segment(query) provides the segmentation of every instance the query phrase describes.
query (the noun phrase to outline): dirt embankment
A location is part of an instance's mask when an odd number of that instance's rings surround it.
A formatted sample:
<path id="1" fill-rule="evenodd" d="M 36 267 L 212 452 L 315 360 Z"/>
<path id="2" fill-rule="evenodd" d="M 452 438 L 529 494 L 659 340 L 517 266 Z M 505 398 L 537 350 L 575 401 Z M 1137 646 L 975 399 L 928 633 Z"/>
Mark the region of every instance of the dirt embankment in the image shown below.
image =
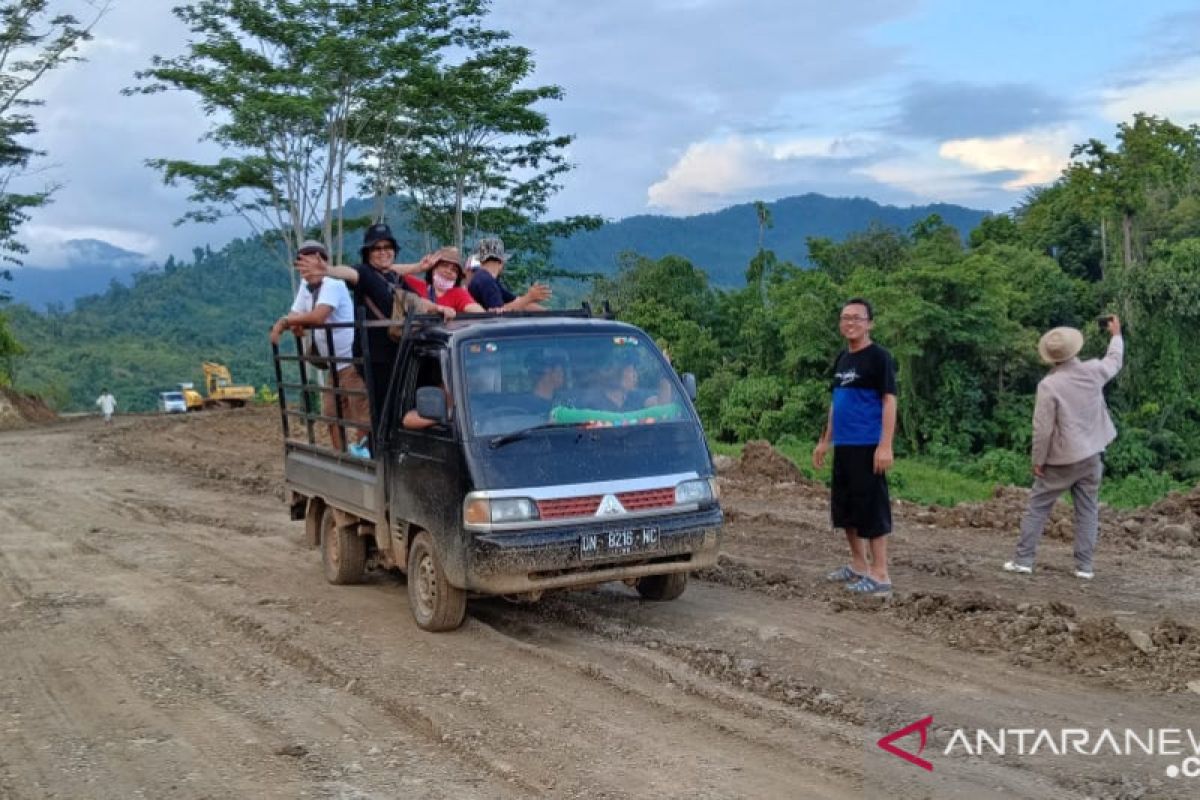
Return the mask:
<path id="1" fill-rule="evenodd" d="M 39 398 L 33 395 L 20 393 L 5 387 L 0 387 L 0 430 L 10 430 L 24 428 L 49 422 L 55 419 L 57 415 Z"/>

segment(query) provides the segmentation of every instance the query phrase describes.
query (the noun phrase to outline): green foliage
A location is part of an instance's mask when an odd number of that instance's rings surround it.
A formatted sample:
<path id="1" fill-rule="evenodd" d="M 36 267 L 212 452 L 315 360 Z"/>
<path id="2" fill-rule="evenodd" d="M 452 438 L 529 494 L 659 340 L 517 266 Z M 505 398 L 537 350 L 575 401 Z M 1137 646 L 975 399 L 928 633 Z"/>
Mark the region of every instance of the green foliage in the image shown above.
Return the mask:
<path id="1" fill-rule="evenodd" d="M 88 410 L 103 386 L 108 386 L 126 411 L 150 411 L 155 407 L 158 392 L 174 388 L 180 382 L 204 383 L 200 364 L 208 359 L 228 365 L 237 383 L 255 385 L 274 384 L 267 333 L 269 326 L 293 301 L 287 279 L 258 241 L 236 240 L 218 253 L 197 249 L 195 263 L 177 263 L 172 271 L 138 273 L 132 288 L 115 284 L 106 294 L 80 299 L 72 313 L 41 315 L 19 305 L 7 309 L 12 333 L 27 353 L 14 361 L 15 385 L 24 390 L 61 397 L 61 410 Z"/>
<path id="2" fill-rule="evenodd" d="M 46 74 L 67 64 L 81 60 L 77 53 L 80 45 L 91 39 L 90 29 L 107 9 L 106 3 L 96 7 L 96 14 L 90 22 L 82 23 L 73 16 L 51 10 L 55 0 L 5 0 L 0 6 L 0 260 L 16 263 L 27 248 L 16 238 L 19 227 L 30 218 L 30 212 L 48 203 L 57 186 L 45 185 L 36 189 L 18 189 L 14 184 L 29 176 L 31 162 L 44 153 L 35 149 L 27 141 L 39 131 L 30 109 L 42 105 L 43 101 L 30 98 L 34 88 Z M 0 358 L 4 358 L 3 333 L 0 328 Z M 10 278 L 7 270 L 0 270 L 0 279 Z M 0 291 L 0 301 L 8 296 Z"/>
<path id="3" fill-rule="evenodd" d="M 1101 501 L 1117 508 L 1134 508 L 1150 505 L 1172 491 L 1185 491 L 1190 488 L 1189 484 L 1174 480 L 1170 475 L 1150 470 L 1143 470 L 1117 479 L 1106 479 L 1101 485 L 1100 497 Z"/>

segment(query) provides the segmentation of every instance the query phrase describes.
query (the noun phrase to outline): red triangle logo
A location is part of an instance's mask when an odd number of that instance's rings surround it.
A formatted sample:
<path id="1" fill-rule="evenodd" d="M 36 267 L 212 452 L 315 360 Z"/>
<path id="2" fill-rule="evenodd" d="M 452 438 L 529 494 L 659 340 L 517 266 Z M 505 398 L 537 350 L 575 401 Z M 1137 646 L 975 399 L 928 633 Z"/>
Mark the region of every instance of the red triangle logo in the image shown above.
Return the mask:
<path id="1" fill-rule="evenodd" d="M 913 764 L 928 771 L 933 772 L 933 764 L 918 756 L 926 747 L 929 727 L 933 721 L 933 716 L 931 715 L 886 735 L 878 740 L 877 744 L 880 748 Z M 920 745 L 916 754 L 910 753 L 895 746 L 892 742 L 910 735 L 915 732 L 920 734 Z"/>

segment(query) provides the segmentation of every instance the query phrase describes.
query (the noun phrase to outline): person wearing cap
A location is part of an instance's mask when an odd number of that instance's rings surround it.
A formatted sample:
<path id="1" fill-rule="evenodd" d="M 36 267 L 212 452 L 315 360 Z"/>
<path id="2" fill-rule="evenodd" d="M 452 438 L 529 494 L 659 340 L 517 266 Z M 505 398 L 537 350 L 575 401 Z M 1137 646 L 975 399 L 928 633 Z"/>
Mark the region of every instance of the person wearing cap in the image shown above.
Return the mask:
<path id="1" fill-rule="evenodd" d="M 1037 547 L 1055 503 L 1064 491 L 1070 490 L 1074 507 L 1074 576 L 1087 581 L 1094 577 L 1093 557 L 1098 533 L 1098 496 L 1103 470 L 1102 453 L 1117 436 L 1102 390 L 1123 366 L 1124 345 L 1119 317 L 1111 315 L 1105 323 L 1111 337 L 1105 357 L 1080 361 L 1077 356 L 1084 342 L 1081 331 L 1068 327 L 1054 328 L 1042 336 L 1037 347 L 1040 358 L 1051 367 L 1048 374 L 1039 382 L 1033 417 L 1032 468 L 1035 478 L 1021 525 L 1014 558 L 1003 565 L 1004 570 L 1026 575 L 1033 572 Z"/>
<path id="2" fill-rule="evenodd" d="M 461 257 L 456 247 L 444 247 L 422 260 L 430 264 L 424 283 L 413 275 L 406 276 L 404 280 L 411 289 L 441 307 L 452 309 L 456 312 L 481 313 L 485 311 L 460 284 L 464 276 Z"/>
<path id="3" fill-rule="evenodd" d="M 355 318 L 351 296 L 344 282 L 327 274 L 328 250 L 321 242 L 306 239 L 298 249 L 295 266 L 302 280 L 289 313 L 275 322 L 270 331 L 270 341 L 277 345 L 285 327 L 297 333 L 306 328 L 333 323 L 353 323 Z M 338 388 L 365 391 L 363 378 L 349 361 L 353 355 L 354 330 L 351 326 L 311 331 L 316 356 L 330 358 L 330 338 L 333 346 L 333 357 L 348 360 L 344 362 L 332 362 L 331 369 L 336 370 Z M 370 419 L 366 395 L 355 393 L 342 395 L 328 391 L 322 391 L 322 415 L 348 422 L 365 422 Z M 338 423 L 329 423 L 329 435 L 334 448 L 341 451 L 345 444 Z M 366 433 L 365 426 L 356 426 L 357 434 L 351 429 L 352 438 L 357 439 Z"/>
<path id="4" fill-rule="evenodd" d="M 472 274 L 467 284 L 467 289 L 478 304 L 489 311 L 544 310 L 540 303 L 551 298 L 551 289 L 544 283 L 535 283 L 524 295 L 518 296 L 500 282 L 499 277 L 507 261 L 503 241 L 497 237 L 489 237 L 479 240 L 477 257 L 481 267 Z"/>

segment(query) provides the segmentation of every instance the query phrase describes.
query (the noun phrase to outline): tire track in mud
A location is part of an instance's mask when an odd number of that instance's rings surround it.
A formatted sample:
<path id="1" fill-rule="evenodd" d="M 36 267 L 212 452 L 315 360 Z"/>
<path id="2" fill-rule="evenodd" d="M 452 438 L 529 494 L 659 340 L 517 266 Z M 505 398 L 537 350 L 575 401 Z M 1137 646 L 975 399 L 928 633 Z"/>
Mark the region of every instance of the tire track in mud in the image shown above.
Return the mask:
<path id="1" fill-rule="evenodd" d="M 615 630 L 613 625 L 600 623 L 581 608 L 568 620 L 561 611 L 539 612 L 539 630 L 534 631 L 526 619 L 498 607 L 481 605 L 471 612 L 494 630 L 494 634 L 511 646 L 523 647 L 534 657 L 551 660 L 678 720 L 681 724 L 702 724 L 756 748 L 770 748 L 793 762 L 854 782 L 861 781 L 861 772 L 844 767 L 847 757 L 861 749 L 861 715 L 830 713 L 824 715 L 796 703 L 794 693 L 781 697 L 734 678 L 725 670 L 704 668 L 712 662 L 689 657 L 701 648 L 673 640 L 661 630 L 631 626 Z M 814 734 L 826 742 L 830 752 L 844 746 L 845 751 L 818 756 L 811 755 Z M 716 650 L 725 659 L 730 659 L 725 651 Z"/>
<path id="2" fill-rule="evenodd" d="M 212 677 L 215 673 L 210 664 L 195 661 L 193 653 L 205 651 L 206 643 L 185 638 L 186 646 L 172 646 L 173 635 L 190 630 L 212 631 L 214 626 L 250 645 L 255 652 L 295 671 L 307 681 L 328 690 L 361 698 L 378 710 L 382 710 L 403 729 L 424 738 L 431 746 L 454 753 L 469 773 L 472 767 L 525 794 L 541 795 L 542 787 L 526 780 L 498 756 L 490 755 L 462 740 L 427 713 L 388 694 L 370 690 L 372 676 L 365 662 L 348 667 L 344 662 L 337 666 L 293 641 L 291 635 L 302 627 L 301 623 L 279 633 L 271 632 L 269 623 L 255 619 L 250 613 L 232 611 L 209 598 L 204 587 L 198 589 L 171 571 L 131 559 L 103 547 L 103 538 L 90 541 L 76 540 L 73 549 L 102 558 L 125 573 L 141 573 L 148 590 L 173 596 L 168 603 L 170 618 L 176 617 L 180 608 L 188 611 L 177 625 L 163 625 L 166 619 L 158 615 L 153 626 L 118 608 L 109 609 L 111 619 L 144 646 L 156 653 L 176 697 L 181 694 L 212 704 L 234 716 L 269 730 L 278 727 L 275 719 L 244 700 Z M 203 551 L 205 555 L 228 561 L 230 552 L 200 541 L 176 538 L 170 543 Z M 242 679 L 257 682 L 268 691 L 277 690 L 281 682 L 265 678 L 270 669 L 241 667 Z M 142 676 L 133 671 L 123 676 L 153 705 L 162 707 L 166 701 L 145 687 Z M 225 660 L 227 668 L 245 660 L 243 650 L 235 647 Z M 36 530 L 37 517 L 31 514 L 24 519 Z M 226 591 L 243 589 L 243 583 L 221 587 Z M 105 602 L 98 597 L 94 603 L 64 603 L 68 605 L 97 605 Z M 9 565 L 6 577 L 15 578 L 17 573 Z M 37 596 L 25 593 L 26 603 Z M 154 518 L 143 517 L 142 522 L 154 523 Z M 306 757 L 311 760 L 318 756 L 310 751 Z M 210 532 L 220 532 L 220 528 L 209 526 Z M 161 689 L 162 679 L 152 683 Z M 170 703 L 188 702 L 177 698 Z"/>
<path id="3" fill-rule="evenodd" d="M 504 754 L 456 733 L 416 704 L 371 689 L 373 682 L 364 669 L 348 669 L 344 662 L 335 666 L 308 647 L 300 646 L 288 632 L 274 633 L 269 625 L 246 612 L 231 612 L 224 604 L 211 602 L 204 588 L 184 584 L 197 583 L 156 562 L 154 550 L 138 552 L 138 561 L 104 548 L 102 537 L 89 542 L 84 549 L 103 556 L 122 569 L 132 571 L 146 568 L 178 583 L 171 591 L 183 597 L 184 605 L 203 613 L 252 642 L 263 651 L 328 689 L 345 692 L 367 699 L 393 716 L 406 728 L 420 732 L 432 743 L 451 748 L 458 756 L 472 766 L 531 793 L 545 792 L 545 780 L 526 780 L 504 760 Z M 215 558 L 223 572 L 229 565 L 229 549 L 214 546 L 206 539 L 223 534 L 222 520 L 210 520 L 200 535 L 185 533 L 170 540 L 175 559 L 197 567 Z M 746 713 L 745 701 L 732 702 L 718 692 L 696 687 L 700 682 L 693 681 L 692 694 L 709 702 L 719 701 Z M 576 671 L 590 680 L 605 683 L 615 690 L 627 692 L 629 688 L 611 675 L 584 668 Z M 745 734 L 725 722 L 715 727 L 732 736 L 739 736 L 756 747 L 771 747 L 772 743 Z M 234 589 L 252 590 L 256 569 L 246 569 L 232 573 L 240 575 Z M 812 760 L 812 765 L 830 774 L 829 763 Z M 545 655 L 533 650 L 526 654 L 532 660 L 539 660 Z M 796 751 L 783 749 L 788 758 L 798 762 Z M 841 770 L 841 777 L 853 779 L 854 773 Z M 671 670 L 677 682 L 680 678 L 676 667 Z M 650 695 L 639 691 L 639 700 L 644 700 Z M 241 713 L 242 709 L 230 708 L 231 713 Z M 151 545 L 158 540 L 145 537 Z M 156 524 L 152 517 L 146 523 Z"/>
<path id="4" fill-rule="evenodd" d="M 623 619 L 618 623 L 611 616 L 602 618 L 590 609 L 572 601 L 571 594 L 545 597 L 534 611 L 540 625 L 568 625 L 610 643 L 637 648 L 629 652 L 646 661 L 652 660 L 649 653 L 655 653 L 694 673 L 743 696 L 735 702 L 739 710 L 760 710 L 761 706 L 746 699 L 745 695 L 792 710 L 843 722 L 853 726 L 861 726 L 863 722 L 861 706 L 852 699 L 840 698 L 819 686 L 806 683 L 791 675 L 776 674 L 758 659 L 744 656 L 735 650 L 684 640 L 663 630 L 651 628 Z M 729 703 L 729 695 L 703 689 L 698 681 L 688 682 L 700 696 Z M 500 630 L 511 636 L 520 637 L 519 629 L 500 616 L 488 620 Z M 789 723 L 799 726 L 805 723 L 803 719 L 791 716 Z M 665 673 L 677 679 L 673 670 Z"/>

